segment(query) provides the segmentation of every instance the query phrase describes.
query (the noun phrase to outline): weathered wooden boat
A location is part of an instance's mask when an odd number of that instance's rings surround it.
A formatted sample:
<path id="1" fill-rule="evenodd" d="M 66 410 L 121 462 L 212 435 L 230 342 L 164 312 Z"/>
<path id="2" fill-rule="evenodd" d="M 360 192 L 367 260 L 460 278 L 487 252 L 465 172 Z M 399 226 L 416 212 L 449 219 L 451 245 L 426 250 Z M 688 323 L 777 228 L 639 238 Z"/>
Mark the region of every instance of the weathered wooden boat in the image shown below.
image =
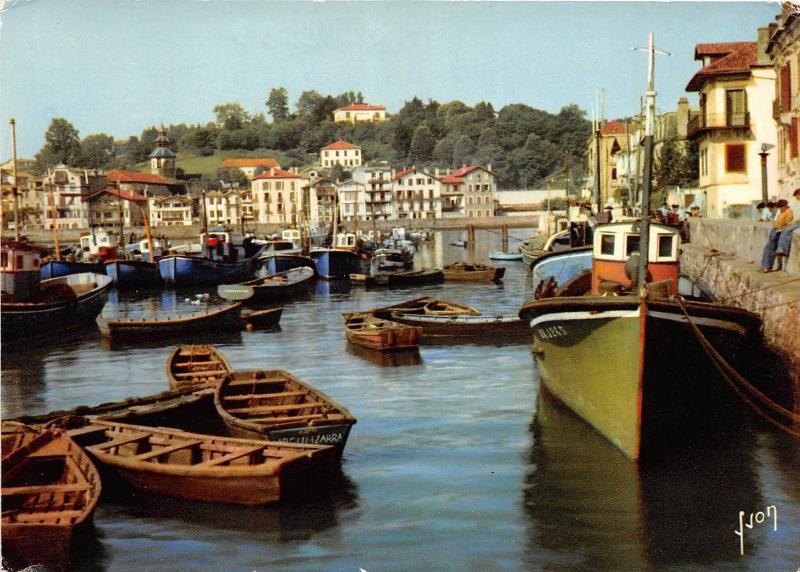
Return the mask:
<path id="1" fill-rule="evenodd" d="M 444 281 L 501 281 L 505 272 L 505 268 L 496 268 L 491 266 L 480 264 L 472 264 L 461 262 L 457 262 L 443 267 Z"/>
<path id="2" fill-rule="evenodd" d="M 350 250 L 322 248 L 311 250 L 310 255 L 315 262 L 317 274 L 322 278 L 328 280 L 332 280 L 347 279 L 351 273 L 360 273 L 362 269 L 362 259 L 360 255 Z"/>
<path id="3" fill-rule="evenodd" d="M 727 361 L 735 361 L 759 334 L 760 317 L 742 309 L 709 302 L 685 300 L 678 295 L 680 230 L 664 225 L 650 225 L 646 262 L 647 280 L 638 281 L 640 230 L 638 221 L 600 225 L 594 232 L 591 281 L 584 281 L 584 289 L 574 288 L 526 303 L 519 316 L 533 327 L 534 349 L 542 381 L 550 391 L 632 460 L 653 456 L 722 425 L 725 418 L 739 410 L 738 397 L 720 378 L 708 343 Z M 560 256 L 574 256 L 570 250 Z"/>
<path id="4" fill-rule="evenodd" d="M 314 471 L 331 469 L 337 463 L 333 448 L 306 444 L 281 443 L 213 436 L 163 428 L 157 428 L 106 421 L 94 421 L 88 426 L 70 431 L 72 438 L 100 463 L 132 487 L 147 493 L 173 496 L 186 499 L 236 504 L 255 505 L 277 502 L 284 498 L 293 479 Z"/>
<path id="5" fill-rule="evenodd" d="M 380 269 L 410 268 L 413 265 L 414 253 L 411 249 L 398 247 L 396 248 L 379 248 L 374 251 L 372 261 Z"/>
<path id="6" fill-rule="evenodd" d="M 178 287 L 187 285 L 218 284 L 226 284 L 242 282 L 252 279 L 258 264 L 256 257 L 245 258 L 234 261 L 226 260 L 217 260 L 198 256 L 180 255 L 171 255 L 159 259 L 158 264 L 159 273 L 165 284 Z"/>
<path id="7" fill-rule="evenodd" d="M 519 252 L 514 253 L 510 252 L 496 251 L 489 251 L 489 258 L 493 260 L 521 260 L 523 255 Z"/>
<path id="8" fill-rule="evenodd" d="M 353 313 L 344 313 L 346 339 L 350 343 L 377 350 L 386 351 L 400 350 L 417 348 L 422 329 L 418 327 L 404 325 L 393 321 L 378 319 L 370 312 L 357 312 Z"/>
<path id="9" fill-rule="evenodd" d="M 261 266 L 259 273 L 264 272 L 268 275 L 275 275 L 296 268 L 306 267 L 310 268 L 316 272 L 316 265 L 314 261 L 311 257 L 300 254 L 292 253 L 286 253 L 278 251 L 274 253 L 265 255 L 260 257 L 259 262 Z"/>
<path id="10" fill-rule="evenodd" d="M 113 281 L 116 288 L 121 289 L 140 289 L 157 288 L 162 286 L 163 282 L 156 263 L 142 260 L 128 260 L 116 259 L 105 262 L 105 272 Z"/>
<path id="11" fill-rule="evenodd" d="M 530 343 L 532 339 L 529 324 L 516 316 L 433 315 L 392 313 L 391 320 L 404 324 L 421 328 L 422 332 L 422 339 L 435 338 L 447 338 L 451 340 L 459 339 L 464 341 L 491 342 L 498 339 L 502 339 L 504 343 Z"/>
<path id="12" fill-rule="evenodd" d="M 132 319 L 112 320 L 101 318 L 96 320 L 102 336 L 115 341 L 148 338 L 178 336 L 186 334 L 206 333 L 211 334 L 225 330 L 241 330 L 242 326 L 241 317 L 241 304 L 236 303 L 205 311 L 166 319 L 146 320 L 136 320 Z"/>
<path id="13" fill-rule="evenodd" d="M 249 370 L 232 372 L 216 387 L 215 404 L 232 435 L 251 438 L 264 438 L 274 441 L 335 445 L 341 455 L 352 426 L 357 421 L 347 409 L 308 384 L 281 370 Z"/>
<path id="14" fill-rule="evenodd" d="M 267 303 L 287 299 L 308 292 L 312 285 L 315 277 L 315 271 L 311 268 L 302 266 L 239 284 L 222 285 L 218 286 L 218 292 L 223 298 L 241 300 L 246 303 Z"/>
<path id="15" fill-rule="evenodd" d="M 249 311 L 243 312 L 241 316 L 242 326 L 245 330 L 250 331 L 274 328 L 279 324 L 283 309 L 282 308 L 273 308 L 255 311 Z"/>
<path id="16" fill-rule="evenodd" d="M 39 269 L 40 254 L 25 243 L 3 243 L 2 248 L 2 299 L 0 303 L 0 323 L 3 344 L 38 335 L 50 334 L 56 331 L 92 322 L 101 312 L 112 284 L 111 279 L 103 274 L 87 273 L 64 276 L 42 281 Z"/>
<path id="17" fill-rule="evenodd" d="M 167 360 L 166 371 L 169 384 L 172 389 L 181 389 L 219 383 L 229 373 L 233 370 L 229 361 L 221 352 L 211 345 L 179 345 L 172 350 Z"/>
<path id="18" fill-rule="evenodd" d="M 76 533 L 90 523 L 101 492 L 101 482 L 99 474 L 89 458 L 67 434 L 58 430 L 46 430 L 38 434 L 23 428 L 16 429 L 19 434 L 8 438 L 4 427 L 2 470 L 2 523 L 1 527 L 3 558 L 14 566 L 23 567 L 34 564 L 41 564 L 51 571 L 66 571 L 71 540 Z M 10 451 L 4 448 L 11 443 Z"/>
<path id="19" fill-rule="evenodd" d="M 444 281 L 444 272 L 440 269 L 422 269 L 424 270 L 401 272 L 387 274 L 388 278 L 389 284 L 395 286 L 412 286 L 426 284 L 440 283 Z"/>
<path id="20" fill-rule="evenodd" d="M 372 275 L 361 273 L 350 273 L 349 278 L 352 284 L 364 286 L 368 288 L 377 287 L 385 287 L 389 285 L 389 279 L 388 274 L 382 273 Z"/>
<path id="21" fill-rule="evenodd" d="M 473 308 L 450 301 L 432 298 L 428 296 L 418 298 L 409 300 L 390 306 L 372 309 L 370 312 L 377 317 L 383 319 L 390 319 L 393 313 L 402 314 L 421 314 L 435 316 L 462 315 L 470 315 L 477 316 L 482 314 L 479 311 Z"/>

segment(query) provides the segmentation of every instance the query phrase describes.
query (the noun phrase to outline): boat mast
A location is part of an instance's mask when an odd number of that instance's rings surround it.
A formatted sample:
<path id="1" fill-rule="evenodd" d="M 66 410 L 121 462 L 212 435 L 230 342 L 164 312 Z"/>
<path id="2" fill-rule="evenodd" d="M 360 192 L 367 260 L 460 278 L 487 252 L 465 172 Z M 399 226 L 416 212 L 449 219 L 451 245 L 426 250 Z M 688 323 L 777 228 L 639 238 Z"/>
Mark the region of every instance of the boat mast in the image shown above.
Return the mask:
<path id="1" fill-rule="evenodd" d="M 46 184 L 50 191 L 51 205 L 51 214 L 53 221 L 53 233 L 55 253 L 55 260 L 61 261 L 59 237 L 57 223 L 57 212 L 53 184 L 49 180 Z M 50 172 L 48 168 L 48 180 L 50 176 Z"/>
<path id="2" fill-rule="evenodd" d="M 15 222 L 15 241 L 19 242 L 20 238 L 19 196 L 18 192 L 17 171 L 16 140 L 15 125 L 15 119 L 11 117 L 10 123 L 12 142 L 12 173 L 13 179 L 12 188 L 12 192 L 14 200 Z"/>
<path id="3" fill-rule="evenodd" d="M 146 236 L 148 243 L 149 254 L 150 260 L 148 261 L 155 264 L 155 254 L 151 231 L 148 218 L 143 205 L 139 205 L 143 219 L 143 223 L 145 228 Z"/>
<path id="4" fill-rule="evenodd" d="M 653 151 L 653 137 L 655 114 L 655 104 L 656 94 L 654 86 L 654 66 L 655 56 L 657 52 L 664 55 L 671 55 L 668 53 L 654 48 L 653 32 L 648 34 L 648 87 L 646 95 L 646 107 L 642 196 L 640 234 L 640 254 L 638 274 L 638 288 L 641 295 L 646 293 L 646 280 L 649 252 L 650 201 Z"/>

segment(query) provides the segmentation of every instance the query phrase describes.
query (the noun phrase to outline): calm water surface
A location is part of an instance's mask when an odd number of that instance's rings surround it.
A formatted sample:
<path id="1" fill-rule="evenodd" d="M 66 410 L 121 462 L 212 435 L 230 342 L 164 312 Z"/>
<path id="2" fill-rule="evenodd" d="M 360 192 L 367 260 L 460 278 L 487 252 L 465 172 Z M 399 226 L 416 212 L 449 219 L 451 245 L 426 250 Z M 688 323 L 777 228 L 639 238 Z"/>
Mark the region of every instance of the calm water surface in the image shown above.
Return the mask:
<path id="1" fill-rule="evenodd" d="M 792 572 L 800 568 L 800 458 L 798 442 L 751 423 L 719 442 L 706 444 L 655 466 L 637 468 L 579 420 L 539 392 L 538 375 L 528 345 L 424 346 L 418 354 L 385 360 L 346 346 L 340 314 L 428 294 L 472 305 L 486 313 L 514 314 L 530 293 L 530 278 L 522 262 L 507 262 L 503 284 L 436 285 L 412 290 L 366 290 L 346 284 L 320 282 L 309 298 L 286 304 L 279 331 L 243 333 L 214 338 L 236 368 L 286 369 L 346 405 L 358 419 L 344 454 L 344 481 L 307 501 L 271 507 L 246 508 L 138 496 L 102 502 L 95 515 L 96 534 L 85 540 L 73 570 L 368 570 L 783 570 Z M 168 389 L 164 371 L 171 344 L 106 346 L 94 330 L 2 351 L 2 413 L 4 418 L 148 394 Z M 141 296 L 111 293 L 104 316 L 145 316 L 198 309 L 187 302 L 197 291 L 172 292 Z M 457 260 L 488 261 L 487 251 L 499 248 L 499 236 L 478 230 L 479 243 L 472 251 L 447 245 L 462 233 L 444 233 L 417 255 L 417 266 L 437 266 Z M 745 555 L 739 555 L 738 513 L 764 511 L 769 504 L 778 507 L 778 531 L 761 524 L 746 532 Z"/>

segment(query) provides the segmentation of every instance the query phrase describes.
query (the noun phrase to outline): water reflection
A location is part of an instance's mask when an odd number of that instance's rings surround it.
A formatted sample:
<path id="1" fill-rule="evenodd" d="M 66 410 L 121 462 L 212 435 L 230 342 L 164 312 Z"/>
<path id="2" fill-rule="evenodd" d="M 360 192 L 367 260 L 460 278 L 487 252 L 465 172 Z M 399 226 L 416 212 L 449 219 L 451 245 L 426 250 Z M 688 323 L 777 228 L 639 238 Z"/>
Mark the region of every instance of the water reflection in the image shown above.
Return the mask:
<path id="1" fill-rule="evenodd" d="M 241 331 L 227 331 L 207 332 L 192 332 L 167 336 L 157 336 L 145 338 L 114 340 L 103 337 L 100 344 L 103 349 L 109 351 L 123 351 L 133 348 L 152 349 L 179 344 L 208 344 L 232 346 L 243 344 L 243 335 Z M 278 327 L 271 331 L 280 331 Z"/>
<path id="2" fill-rule="evenodd" d="M 737 447 L 719 443 L 685 451 L 661 463 L 640 466 L 625 459 L 615 448 L 542 389 L 537 402 L 537 411 L 531 427 L 534 439 L 529 458 L 531 471 L 526 479 L 523 496 L 525 507 L 531 521 L 527 561 L 543 566 L 556 560 L 559 569 L 648 569 L 673 566 L 693 567 L 721 563 L 731 564 L 739 559 L 738 546 L 733 531 L 739 509 L 764 505 L 755 470 L 754 441 L 747 432 L 734 436 Z M 759 544 L 755 542 L 750 549 L 754 552 Z"/>
<path id="3" fill-rule="evenodd" d="M 348 353 L 359 357 L 382 367 L 393 367 L 409 365 L 418 365 L 422 363 L 422 358 L 418 350 L 394 351 L 382 351 L 366 348 L 349 343 L 347 343 L 346 348 Z"/>

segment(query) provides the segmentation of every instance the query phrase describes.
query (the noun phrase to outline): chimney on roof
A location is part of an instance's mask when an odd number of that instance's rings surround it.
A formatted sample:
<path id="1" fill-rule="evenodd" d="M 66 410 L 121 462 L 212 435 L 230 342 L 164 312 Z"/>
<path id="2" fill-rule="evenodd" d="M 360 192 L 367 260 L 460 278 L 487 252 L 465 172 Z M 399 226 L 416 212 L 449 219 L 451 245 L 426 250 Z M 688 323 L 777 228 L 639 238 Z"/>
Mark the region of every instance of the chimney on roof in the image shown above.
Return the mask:
<path id="1" fill-rule="evenodd" d="M 274 176 L 275 174 L 275 168 L 273 167 L 271 167 L 269 173 L 270 171 L 270 176 Z"/>
<path id="2" fill-rule="evenodd" d="M 689 103 L 687 97 L 682 97 L 678 99 L 677 116 L 677 134 L 680 139 L 687 139 L 689 116 Z"/>
<path id="3" fill-rule="evenodd" d="M 487 170 L 491 172 L 492 171 L 491 164 L 487 164 Z"/>
<path id="4" fill-rule="evenodd" d="M 770 31 L 768 26 L 758 28 L 757 53 L 757 64 L 765 66 L 772 65 L 772 60 L 766 49 L 770 39 Z"/>

